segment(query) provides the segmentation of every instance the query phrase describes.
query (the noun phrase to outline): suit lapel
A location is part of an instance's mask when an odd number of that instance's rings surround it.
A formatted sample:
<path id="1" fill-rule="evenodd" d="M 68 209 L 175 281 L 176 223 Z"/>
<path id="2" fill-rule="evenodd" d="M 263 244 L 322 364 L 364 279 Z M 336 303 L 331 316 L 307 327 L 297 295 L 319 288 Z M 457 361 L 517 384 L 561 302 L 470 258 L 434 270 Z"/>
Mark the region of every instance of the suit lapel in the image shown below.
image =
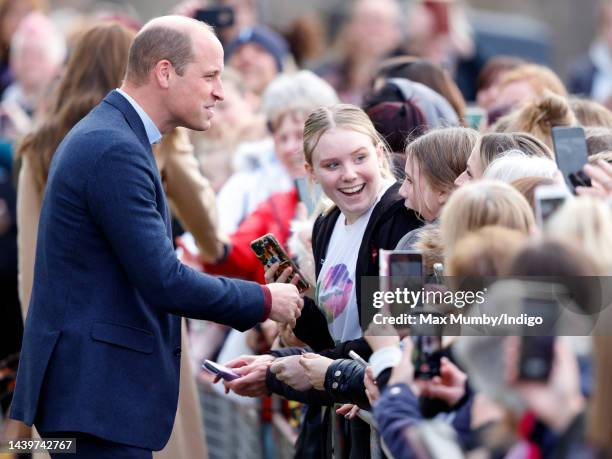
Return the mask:
<path id="1" fill-rule="evenodd" d="M 166 197 L 163 191 L 163 185 L 161 182 L 161 177 L 154 158 L 151 145 L 149 142 L 144 125 L 139 115 L 125 97 L 115 90 L 113 90 L 107 95 L 103 101 L 113 106 L 123 114 L 128 124 L 146 150 L 150 153 L 149 160 L 152 167 L 159 181 L 162 192 L 162 198 L 164 211 L 163 214 L 165 224 L 169 238 L 172 239 L 172 230 L 170 218 L 170 212 Z"/>

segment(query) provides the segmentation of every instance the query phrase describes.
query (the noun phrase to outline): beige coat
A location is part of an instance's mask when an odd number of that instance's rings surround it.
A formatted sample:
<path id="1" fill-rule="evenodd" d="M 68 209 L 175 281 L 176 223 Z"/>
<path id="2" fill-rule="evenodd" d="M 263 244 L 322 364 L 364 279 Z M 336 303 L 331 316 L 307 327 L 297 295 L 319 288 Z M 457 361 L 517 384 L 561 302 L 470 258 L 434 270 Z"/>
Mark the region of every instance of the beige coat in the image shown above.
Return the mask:
<path id="1" fill-rule="evenodd" d="M 216 233 L 217 223 L 217 216 L 214 193 L 207 179 L 202 176 L 186 131 L 179 128 L 174 133 L 167 135 L 161 143 L 154 148 L 154 154 L 172 210 L 186 229 L 192 233 L 205 258 L 214 260 L 219 254 L 219 239 Z M 189 366 L 189 349 L 184 319 L 182 325 L 182 348 L 179 398 L 176 418 L 170 439 L 164 450 L 154 454 L 156 458 L 180 459 L 203 458 L 208 457 L 203 430 L 203 424 L 196 384 Z M 17 209 L 19 272 L 19 293 L 24 321 L 26 317 L 32 290 L 36 243 L 42 200 L 37 191 L 32 168 L 28 156 L 24 155 L 17 190 Z"/>

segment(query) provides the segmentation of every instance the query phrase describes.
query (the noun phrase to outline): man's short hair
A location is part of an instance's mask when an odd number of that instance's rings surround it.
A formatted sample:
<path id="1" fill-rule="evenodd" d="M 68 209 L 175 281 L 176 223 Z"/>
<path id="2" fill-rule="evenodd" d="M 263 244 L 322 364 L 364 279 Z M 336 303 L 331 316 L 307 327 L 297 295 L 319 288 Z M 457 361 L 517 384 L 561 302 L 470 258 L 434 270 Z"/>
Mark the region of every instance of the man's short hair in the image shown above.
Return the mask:
<path id="1" fill-rule="evenodd" d="M 129 51 L 126 80 L 138 85 L 146 84 L 151 71 L 160 60 L 167 60 L 171 62 L 177 74 L 182 76 L 185 68 L 194 58 L 191 38 L 189 32 L 165 26 L 152 26 L 144 30 L 135 37 Z"/>

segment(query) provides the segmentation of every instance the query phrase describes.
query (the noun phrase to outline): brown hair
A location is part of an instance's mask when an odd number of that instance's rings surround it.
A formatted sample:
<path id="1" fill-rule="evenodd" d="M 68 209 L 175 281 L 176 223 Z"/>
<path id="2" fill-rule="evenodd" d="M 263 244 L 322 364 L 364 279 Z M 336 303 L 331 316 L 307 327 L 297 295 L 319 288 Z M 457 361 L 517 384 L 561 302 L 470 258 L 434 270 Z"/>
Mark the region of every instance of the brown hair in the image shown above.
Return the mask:
<path id="1" fill-rule="evenodd" d="M 500 77 L 499 84 L 500 89 L 512 83 L 524 81 L 528 83 L 535 92 L 537 96 L 542 97 L 548 91 L 563 97 L 567 96 L 567 90 L 558 75 L 548 67 L 536 64 L 523 64 L 505 73 Z"/>
<path id="2" fill-rule="evenodd" d="M 487 89 L 497 83 L 497 80 L 504 74 L 526 63 L 524 59 L 515 56 L 501 55 L 493 57 L 487 61 L 479 73 L 477 78 L 476 85 L 477 91 L 483 90 Z"/>
<path id="3" fill-rule="evenodd" d="M 145 28 L 137 34 L 130 48 L 127 67 L 126 80 L 136 85 L 142 85 L 147 82 L 151 71 L 160 60 L 168 60 L 173 66 L 177 74 L 182 76 L 187 65 L 193 61 L 194 57 L 191 37 L 187 31 L 160 25 L 154 25 Z M 201 22 L 203 27 L 210 27 Z"/>
<path id="4" fill-rule="evenodd" d="M 574 97 L 568 98 L 570 107 L 578 121 L 582 126 L 586 126 L 612 128 L 612 112 L 600 103 L 593 100 Z"/>
<path id="5" fill-rule="evenodd" d="M 477 146 L 479 153 L 482 166 L 484 171 L 496 158 L 501 156 L 506 152 L 510 150 L 519 150 L 528 156 L 542 157 L 554 160 L 554 155 L 551 149 L 538 139 L 530 134 L 522 132 L 505 132 L 499 133 L 489 133 L 482 135 Z"/>
<path id="6" fill-rule="evenodd" d="M 26 154 L 31 159 L 36 185 L 42 197 L 52 157 L 57 147 L 68 131 L 102 100 L 107 93 L 120 85 L 126 66 L 129 46 L 134 36 L 134 32 L 115 22 L 105 22 L 93 26 L 83 31 L 77 41 L 64 74 L 53 95 L 52 102 L 40 127 L 25 137 L 17 149 L 16 158 Z"/>
<path id="7" fill-rule="evenodd" d="M 569 106 L 567 99 L 561 96 L 551 93 L 547 93 L 543 98 L 527 104 L 507 115 L 507 123 L 504 128 L 506 132 L 526 132 L 531 134 L 546 144 L 549 148 L 553 148 L 552 139 L 552 127 L 559 126 L 571 126 L 579 124 L 577 120 Z"/>
<path id="8" fill-rule="evenodd" d="M 452 276 L 467 276 L 472 277 L 501 276 L 506 275 L 510 263 L 515 255 L 528 240 L 527 235 L 517 230 L 499 226 L 485 226 L 467 234 L 458 241 L 445 269 L 445 275 Z"/>
<path id="9" fill-rule="evenodd" d="M 510 183 L 515 188 L 526 198 L 535 214 L 535 190 L 538 186 L 547 185 L 553 185 L 556 183 L 553 179 L 542 177 L 531 176 L 527 177 L 520 178 Z"/>
<path id="10" fill-rule="evenodd" d="M 467 168 L 467 161 L 479 137 L 478 132 L 470 128 L 453 127 L 432 130 L 408 144 L 406 151 L 406 161 L 416 160 L 419 165 L 420 173 L 425 175 L 428 181 L 434 190 L 450 193 L 455 187 L 454 181 Z"/>
<path id="11" fill-rule="evenodd" d="M 587 146 L 589 158 L 590 156 L 604 152 L 612 152 L 612 129 L 605 127 L 600 127 L 594 126 L 584 128 Z"/>

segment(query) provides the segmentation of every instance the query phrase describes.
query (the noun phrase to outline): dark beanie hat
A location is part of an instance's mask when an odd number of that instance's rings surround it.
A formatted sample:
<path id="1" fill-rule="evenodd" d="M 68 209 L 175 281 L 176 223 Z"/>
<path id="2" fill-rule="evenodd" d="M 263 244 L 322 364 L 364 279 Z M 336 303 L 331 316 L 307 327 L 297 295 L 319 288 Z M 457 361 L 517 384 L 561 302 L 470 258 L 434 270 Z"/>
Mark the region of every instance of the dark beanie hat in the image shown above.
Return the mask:
<path id="1" fill-rule="evenodd" d="M 366 109 L 366 113 L 370 118 L 375 128 L 384 138 L 392 151 L 398 153 L 403 153 L 408 143 L 426 132 L 429 127 L 425 116 L 418 105 L 409 100 L 402 102 L 381 102 Z"/>
<path id="2" fill-rule="evenodd" d="M 226 48 L 226 59 L 229 59 L 234 51 L 244 44 L 252 43 L 256 43 L 262 46 L 274 59 L 279 72 L 283 71 L 283 61 L 288 53 L 288 45 L 285 39 L 278 33 L 265 26 L 255 26 L 241 29 L 238 36 L 229 43 Z"/>

